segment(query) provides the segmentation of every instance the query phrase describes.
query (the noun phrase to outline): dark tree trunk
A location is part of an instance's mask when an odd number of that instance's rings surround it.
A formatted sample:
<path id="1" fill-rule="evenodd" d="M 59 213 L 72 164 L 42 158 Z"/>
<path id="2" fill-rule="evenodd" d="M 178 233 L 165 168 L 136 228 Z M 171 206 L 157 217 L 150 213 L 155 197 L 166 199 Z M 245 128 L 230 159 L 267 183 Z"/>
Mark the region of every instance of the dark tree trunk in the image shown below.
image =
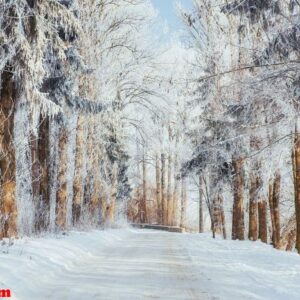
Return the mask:
<path id="1" fill-rule="evenodd" d="M 4 72 L 1 76 L 0 110 L 0 160 L 1 184 L 0 207 L 0 239 L 4 237 L 11 237 L 17 235 L 17 227 L 16 223 L 17 217 L 17 211 L 15 193 L 16 195 L 16 172 L 15 151 L 13 145 L 13 134 L 15 103 L 16 96 L 15 85 L 12 78 L 12 74 L 8 72 Z"/>
<path id="2" fill-rule="evenodd" d="M 66 227 L 67 197 L 67 177 L 66 179 L 67 173 L 67 144 L 68 134 L 67 129 L 63 126 L 61 126 L 59 136 L 59 159 L 58 182 L 57 199 L 56 214 L 56 225 L 61 229 L 65 231 Z"/>
<path id="3" fill-rule="evenodd" d="M 162 206 L 161 183 L 160 166 L 160 160 L 158 156 L 156 156 L 156 198 L 157 216 L 157 223 L 161 223 L 162 221 Z"/>
<path id="4" fill-rule="evenodd" d="M 232 239 L 234 240 L 238 239 L 240 240 L 244 240 L 244 201 L 243 197 L 244 189 L 243 160 L 241 159 L 235 159 L 237 160 L 233 160 L 234 178 L 233 180 L 234 196 L 232 223 Z"/>
<path id="5" fill-rule="evenodd" d="M 299 254 L 300 254 L 300 137 L 296 128 L 295 133 L 295 141 L 292 159 L 293 157 L 293 168 L 294 180 L 295 200 L 296 222 L 296 248 Z"/>
<path id="6" fill-rule="evenodd" d="M 86 166 L 85 165 L 85 150 L 86 137 L 84 125 L 85 120 L 80 116 L 77 121 L 77 128 L 76 145 L 75 168 L 75 172 L 73 186 L 73 201 L 72 206 L 73 222 L 75 226 L 80 220 L 82 209 L 84 194 L 84 184 L 85 180 L 83 170 Z M 106 207 L 103 211 L 105 212 Z M 103 220 L 103 215 L 102 218 Z"/>
<path id="7" fill-rule="evenodd" d="M 221 227 L 224 240 L 225 239 L 227 239 L 226 224 L 224 208 L 224 203 L 223 198 L 220 194 L 219 199 L 220 215 Z"/>
<path id="8" fill-rule="evenodd" d="M 165 225 L 166 223 L 166 211 L 167 207 L 166 202 L 167 201 L 166 196 L 166 170 L 165 159 L 165 155 L 163 154 L 161 154 L 161 186 L 162 204 L 162 224 Z"/>
<path id="9" fill-rule="evenodd" d="M 271 220 L 272 230 L 272 241 L 273 245 L 276 249 L 280 247 L 280 229 L 281 231 L 280 224 L 279 203 L 280 192 L 280 188 L 281 176 L 280 175 L 277 171 L 275 175 L 274 182 L 270 181 L 269 186 L 269 203 Z"/>
<path id="10" fill-rule="evenodd" d="M 263 201 L 258 202 L 258 210 L 259 228 L 259 235 L 258 237 L 262 242 L 267 243 L 267 203 L 264 199 Z"/>
<path id="11" fill-rule="evenodd" d="M 172 157 L 170 153 L 168 156 L 168 173 L 167 178 L 168 176 L 167 196 L 167 225 L 171 225 L 172 219 L 171 221 L 173 208 L 172 195 L 172 186 L 171 182 L 172 174 Z"/>
<path id="12" fill-rule="evenodd" d="M 280 248 L 281 240 L 281 235 L 280 216 L 280 210 L 279 205 L 280 195 L 281 179 L 281 175 L 278 173 L 280 172 L 276 172 L 274 181 L 273 194 L 273 207 L 275 226 L 275 232 L 273 237 L 274 239 L 274 247 L 276 248 Z"/>
<path id="13" fill-rule="evenodd" d="M 203 200 L 202 183 L 201 176 L 199 176 L 199 233 L 203 233 L 204 231 L 204 222 L 203 205 Z"/>
<path id="14" fill-rule="evenodd" d="M 142 223 L 146 223 L 148 221 L 147 214 L 147 167 L 145 158 L 145 154 L 143 157 L 143 191 L 142 206 L 142 210 L 141 221 Z"/>
<path id="15" fill-rule="evenodd" d="M 31 134 L 31 143 L 32 165 L 32 183 L 33 199 L 36 210 L 35 223 L 35 229 L 39 231 L 47 229 L 49 225 L 49 208 L 50 210 L 49 201 L 49 176 L 48 172 L 49 168 L 49 120 L 46 116 L 44 119 L 41 115 L 39 128 L 38 133 L 38 138 Z"/>
<path id="16" fill-rule="evenodd" d="M 258 238 L 258 194 L 260 186 L 260 182 L 258 177 L 254 174 L 251 174 L 250 179 L 251 180 L 250 187 L 250 193 L 249 214 L 249 232 L 248 236 L 249 240 L 256 241 Z"/>

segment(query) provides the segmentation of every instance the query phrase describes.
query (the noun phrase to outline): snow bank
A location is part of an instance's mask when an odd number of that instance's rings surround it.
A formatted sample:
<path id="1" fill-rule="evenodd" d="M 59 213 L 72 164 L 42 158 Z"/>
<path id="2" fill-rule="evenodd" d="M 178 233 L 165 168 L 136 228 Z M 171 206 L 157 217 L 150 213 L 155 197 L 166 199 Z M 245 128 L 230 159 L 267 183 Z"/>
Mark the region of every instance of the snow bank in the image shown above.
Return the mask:
<path id="1" fill-rule="evenodd" d="M 12 293 L 12 299 L 19 299 L 23 300 L 36 299 L 40 300 L 47 299 L 56 299 L 55 294 L 55 289 L 74 289 L 74 299 L 81 299 L 75 297 L 79 289 L 84 289 L 88 288 L 87 283 L 78 281 L 75 277 L 83 272 L 84 261 L 95 259 L 104 247 L 125 239 L 128 232 L 124 230 L 112 230 L 85 232 L 71 232 L 66 235 L 52 236 L 41 238 L 28 238 L 20 240 L 15 240 L 11 246 L 7 239 L 5 244 L 0 246 L 0 289 L 9 288 Z M 64 275 L 69 274 L 70 270 L 75 278 L 71 286 L 65 285 L 64 279 Z"/>
<path id="2" fill-rule="evenodd" d="M 260 242 L 242 241 L 235 241 L 213 240 L 210 235 L 194 235 L 190 234 L 184 240 L 184 244 L 196 269 L 208 280 L 205 284 L 205 290 L 219 299 L 230 300 L 244 300 L 248 299 L 265 300 L 300 300 L 300 256 L 295 253 L 279 251 L 274 249 L 270 246 Z"/>

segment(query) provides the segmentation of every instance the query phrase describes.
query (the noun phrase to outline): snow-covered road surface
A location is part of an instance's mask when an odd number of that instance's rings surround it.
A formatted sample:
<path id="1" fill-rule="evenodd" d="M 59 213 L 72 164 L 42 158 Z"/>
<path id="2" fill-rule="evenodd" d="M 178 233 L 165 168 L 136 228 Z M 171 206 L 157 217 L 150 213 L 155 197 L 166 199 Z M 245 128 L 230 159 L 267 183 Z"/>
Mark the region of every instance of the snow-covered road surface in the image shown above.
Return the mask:
<path id="1" fill-rule="evenodd" d="M 14 299 L 24 300 L 47 299 L 70 300 L 99 299 L 108 300 L 163 299 L 197 300 L 216 299 L 241 300 L 246 299 L 295 300 L 300 298 L 300 255 L 277 251 L 261 243 L 212 240 L 209 235 L 183 234 L 148 230 L 123 229 L 117 230 L 86 232 L 73 232 L 64 236 L 17 240 L 13 246 L 4 245 L 0 247 L 0 288 L 10 288 Z"/>

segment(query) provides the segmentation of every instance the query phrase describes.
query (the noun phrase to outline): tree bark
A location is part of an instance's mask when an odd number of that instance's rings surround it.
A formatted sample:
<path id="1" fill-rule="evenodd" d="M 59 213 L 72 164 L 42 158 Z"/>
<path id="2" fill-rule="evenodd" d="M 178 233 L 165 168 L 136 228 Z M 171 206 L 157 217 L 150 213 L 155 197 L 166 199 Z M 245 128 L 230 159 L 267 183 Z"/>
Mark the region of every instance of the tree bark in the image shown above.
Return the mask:
<path id="1" fill-rule="evenodd" d="M 274 181 L 273 194 L 273 205 L 274 219 L 275 225 L 274 242 L 274 247 L 276 248 L 280 248 L 281 240 L 281 236 L 280 217 L 280 211 L 279 204 L 280 196 L 281 178 L 281 174 L 280 176 L 279 172 L 276 172 Z"/>
<path id="2" fill-rule="evenodd" d="M 166 202 L 166 172 L 165 159 L 165 155 L 163 154 L 161 154 L 161 186 L 162 204 L 162 224 L 165 225 L 166 223 L 166 211 L 167 207 Z"/>
<path id="3" fill-rule="evenodd" d="M 118 182 L 117 180 L 118 168 L 117 163 L 114 163 L 113 167 L 112 168 L 111 190 L 111 197 L 109 205 L 107 210 L 108 212 L 107 217 L 107 221 L 109 225 L 110 225 L 114 224 L 115 220 L 115 210 L 116 206 L 117 190 L 117 186 Z"/>
<path id="4" fill-rule="evenodd" d="M 205 196 L 206 200 L 206 204 L 209 214 L 211 226 L 211 230 L 213 237 L 214 239 L 215 237 L 214 221 L 213 214 L 213 206 L 211 202 L 209 190 L 208 186 L 207 181 L 203 175 L 202 176 L 201 175 L 204 185 Z"/>
<path id="5" fill-rule="evenodd" d="M 259 179 L 256 175 L 252 173 L 250 177 L 250 193 L 249 214 L 249 232 L 248 236 L 249 240 L 256 241 L 258 238 L 258 199 L 257 199 L 260 186 Z"/>
<path id="6" fill-rule="evenodd" d="M 156 198 L 157 216 L 157 223 L 161 223 L 162 221 L 162 203 L 161 186 L 160 169 L 160 161 L 158 156 L 156 156 Z"/>
<path id="7" fill-rule="evenodd" d="M 258 210 L 259 228 L 259 235 L 258 237 L 262 242 L 267 243 L 267 203 L 265 200 L 261 200 L 263 201 L 258 202 Z"/>
<path id="8" fill-rule="evenodd" d="M 241 159 L 234 159 L 233 161 L 234 177 L 233 181 L 234 193 L 233 214 L 232 219 L 233 217 L 232 230 L 232 239 L 234 240 L 238 239 L 240 240 L 244 240 L 244 201 L 243 196 L 244 188 L 243 165 L 243 160 Z"/>
<path id="9" fill-rule="evenodd" d="M 171 181 L 172 175 L 172 159 L 171 154 L 169 154 L 168 159 L 168 179 L 167 196 L 167 225 L 171 225 L 172 219 L 173 210 L 172 195 L 172 185 Z"/>
<path id="10" fill-rule="evenodd" d="M 101 146 L 98 146 L 94 151 L 91 156 L 90 159 L 92 161 L 92 165 L 91 165 L 93 177 L 92 176 L 91 197 L 89 205 L 89 215 L 91 216 L 93 224 L 98 224 L 103 223 L 103 203 L 101 203 L 102 198 L 101 197 L 101 191 L 102 185 L 100 172 L 101 168 L 101 164 L 100 163 L 103 158 L 104 160 L 104 158 L 101 154 Z M 93 145 L 97 145 L 96 130 L 96 125 L 94 125 L 94 129 L 92 137 L 93 137 Z M 118 174 L 115 175 L 118 176 Z M 106 205 L 106 200 L 105 203 Z"/>
<path id="11" fill-rule="evenodd" d="M 269 205 L 270 215 L 272 231 L 272 242 L 274 246 L 274 235 L 276 230 L 275 225 L 274 215 L 273 200 L 273 186 L 274 184 L 272 180 L 270 180 L 269 183 L 269 188 L 268 195 Z"/>
<path id="12" fill-rule="evenodd" d="M 204 231 L 204 222 L 203 205 L 203 200 L 202 183 L 201 176 L 199 176 L 199 189 L 198 187 L 199 193 L 199 233 L 203 233 Z"/>
<path id="13" fill-rule="evenodd" d="M 219 200 L 219 195 L 215 195 L 212 202 L 212 214 L 213 224 L 212 229 L 214 238 L 217 235 L 215 234 L 220 234 L 222 230 L 221 229 L 220 211 Z"/>
<path id="14" fill-rule="evenodd" d="M 83 201 L 84 195 L 85 172 L 86 166 L 86 151 L 85 147 L 86 139 L 86 135 L 84 123 L 84 118 L 80 117 L 78 118 L 77 129 L 76 145 L 75 168 L 75 173 L 73 187 L 73 207 L 72 211 L 73 215 L 73 224 L 75 225 L 79 222 L 82 210 Z"/>
<path id="15" fill-rule="evenodd" d="M 40 183 L 41 169 L 39 159 L 39 150 L 38 152 L 39 136 L 32 134 L 30 136 L 30 144 L 32 161 L 31 164 L 32 186 L 33 201 L 35 209 L 35 230 L 39 231 L 40 229 L 40 221 L 41 223 L 40 217 L 42 210 L 40 199 Z"/>
<path id="16" fill-rule="evenodd" d="M 179 202 L 178 204 L 179 198 L 179 188 L 178 169 L 178 159 L 177 154 L 175 154 L 174 163 L 174 176 L 173 181 L 174 179 L 173 196 L 173 208 L 172 221 L 172 225 L 177 226 L 178 224 L 178 210 Z"/>
<path id="17" fill-rule="evenodd" d="M 16 95 L 15 88 L 12 76 L 9 72 L 3 72 L 1 76 L 2 84 L 1 83 L 0 104 L 0 161 L 1 183 L 0 212 L 0 239 L 7 237 L 11 237 L 17 235 L 17 218 L 16 193 L 16 174 L 15 151 L 13 145 L 13 135 L 15 103 Z"/>
<path id="18" fill-rule="evenodd" d="M 57 198 L 56 215 L 56 225 L 62 230 L 66 230 L 66 222 L 67 200 L 67 177 L 66 179 L 67 171 L 67 163 L 68 159 L 67 152 L 67 145 L 68 133 L 66 127 L 62 125 L 60 128 L 59 137 L 59 163 L 58 178 L 57 176 L 58 182 Z"/>
<path id="19" fill-rule="evenodd" d="M 40 122 L 38 133 L 38 137 L 32 136 L 31 152 L 32 154 L 32 184 L 33 198 L 36 209 L 35 224 L 35 228 L 38 232 L 44 230 L 49 227 L 50 194 L 49 193 L 49 158 L 50 154 L 49 141 L 49 118 L 40 116 Z"/>
<path id="20" fill-rule="evenodd" d="M 182 228 L 186 228 L 186 212 L 187 206 L 186 208 L 187 202 L 187 198 L 186 183 L 186 179 L 184 178 L 182 178 L 181 184 L 182 182 L 181 195 L 181 210 L 180 227 Z"/>
<path id="21" fill-rule="evenodd" d="M 269 186 L 269 203 L 271 220 L 272 228 L 272 241 L 274 248 L 280 248 L 280 229 L 281 231 L 280 224 L 279 202 L 280 192 L 280 184 L 281 178 L 280 174 L 276 171 L 275 176 L 273 181 L 274 182 L 270 181 Z"/>
<path id="22" fill-rule="evenodd" d="M 300 138 L 297 129 L 295 131 L 295 141 L 293 153 L 293 165 L 294 181 L 295 197 L 295 201 L 296 221 L 296 248 L 299 254 L 300 254 Z"/>
<path id="23" fill-rule="evenodd" d="M 219 200 L 220 216 L 221 225 L 223 237 L 225 239 L 227 239 L 226 224 L 224 208 L 224 203 L 223 198 L 220 194 L 219 196 Z"/>
<path id="24" fill-rule="evenodd" d="M 294 246 L 296 242 L 296 216 L 294 213 L 289 219 L 282 231 L 281 240 L 282 245 L 280 246 L 284 246 L 286 251 L 292 251 Z"/>
<path id="25" fill-rule="evenodd" d="M 148 220 L 147 215 L 147 167 L 145 157 L 145 155 L 143 155 L 143 192 L 142 207 L 141 214 L 142 212 L 141 218 L 141 222 L 143 223 L 147 223 Z"/>

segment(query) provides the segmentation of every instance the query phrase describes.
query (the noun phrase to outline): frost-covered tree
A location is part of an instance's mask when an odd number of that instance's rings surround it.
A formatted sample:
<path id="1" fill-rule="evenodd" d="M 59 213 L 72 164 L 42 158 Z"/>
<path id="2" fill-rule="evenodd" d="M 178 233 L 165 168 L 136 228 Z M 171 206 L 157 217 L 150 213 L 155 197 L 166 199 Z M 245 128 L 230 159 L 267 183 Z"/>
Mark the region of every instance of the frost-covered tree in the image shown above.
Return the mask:
<path id="1" fill-rule="evenodd" d="M 66 104 L 66 100 L 51 97 L 50 92 L 55 94 L 53 86 L 49 86 L 51 79 L 56 79 L 55 69 L 64 66 L 65 69 L 60 71 L 60 76 L 70 79 L 66 70 L 70 64 L 71 41 L 81 31 L 74 14 L 70 9 L 71 2 L 49 1 L 1 1 L 0 21 L 1 25 L 1 65 L 0 69 L 1 79 L 1 142 L 2 146 L 1 161 L 1 232 L 2 236 L 16 235 L 17 222 L 19 228 L 19 232 L 30 233 L 38 217 L 33 212 L 34 208 L 40 206 L 40 201 L 47 201 L 46 199 L 40 200 L 37 189 L 37 181 L 42 172 L 37 166 L 37 146 L 33 144 L 33 151 L 30 150 L 31 143 L 35 144 L 38 137 L 39 126 L 41 118 L 58 115 Z M 43 170 L 48 169 L 43 161 Z M 39 197 L 33 200 L 32 193 Z M 33 165 L 32 173 L 30 169 Z"/>
<path id="2" fill-rule="evenodd" d="M 190 36 L 190 46 L 197 50 L 198 56 L 191 68 L 193 71 L 190 100 L 195 117 L 189 134 L 195 148 L 193 158 L 186 163 L 186 170 L 194 170 L 211 178 L 204 181 L 211 188 L 207 190 L 207 199 L 217 191 L 225 195 L 225 208 L 233 199 L 232 224 L 232 237 L 243 239 L 246 232 L 251 240 L 260 239 L 267 243 L 267 225 L 271 227 L 271 239 L 274 246 L 280 248 L 291 244 L 294 209 L 293 205 L 295 193 L 297 213 L 297 187 L 297 174 L 297 120 L 298 110 L 297 106 L 298 50 L 298 16 L 299 6 L 296 1 L 218 1 L 218 5 L 213 5 L 208 1 L 195 1 L 194 12 L 182 14 Z M 231 186 L 232 195 L 218 188 L 223 183 Z M 268 199 L 270 218 L 266 216 Z M 249 215 L 244 214 L 245 207 L 249 207 Z M 214 218 L 213 209 L 210 209 L 211 218 Z M 208 199 L 211 206 L 214 200 Z M 296 136 L 296 142 L 291 140 Z M 245 222 L 249 224 L 247 229 Z"/>

